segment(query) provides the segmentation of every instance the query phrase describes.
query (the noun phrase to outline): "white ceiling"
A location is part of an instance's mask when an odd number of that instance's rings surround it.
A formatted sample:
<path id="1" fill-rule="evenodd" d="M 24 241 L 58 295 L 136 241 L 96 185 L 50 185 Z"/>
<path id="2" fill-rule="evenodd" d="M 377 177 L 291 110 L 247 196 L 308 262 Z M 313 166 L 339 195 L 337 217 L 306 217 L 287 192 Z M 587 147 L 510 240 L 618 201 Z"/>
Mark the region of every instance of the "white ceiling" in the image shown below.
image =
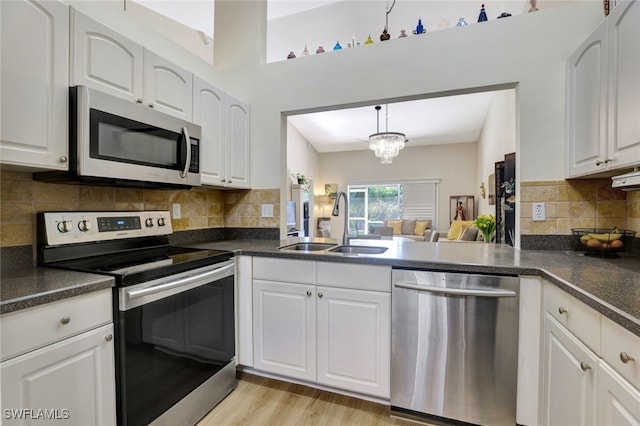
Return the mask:
<path id="1" fill-rule="evenodd" d="M 380 131 L 386 130 L 404 133 L 409 141 L 408 147 L 422 145 L 474 142 L 478 140 L 493 97 L 493 92 L 479 93 L 418 100 L 388 104 L 388 128 L 385 129 L 385 105 L 380 112 Z M 368 149 L 366 142 L 369 135 L 376 132 L 376 110 L 371 106 L 290 116 L 290 122 L 320 153 Z"/>

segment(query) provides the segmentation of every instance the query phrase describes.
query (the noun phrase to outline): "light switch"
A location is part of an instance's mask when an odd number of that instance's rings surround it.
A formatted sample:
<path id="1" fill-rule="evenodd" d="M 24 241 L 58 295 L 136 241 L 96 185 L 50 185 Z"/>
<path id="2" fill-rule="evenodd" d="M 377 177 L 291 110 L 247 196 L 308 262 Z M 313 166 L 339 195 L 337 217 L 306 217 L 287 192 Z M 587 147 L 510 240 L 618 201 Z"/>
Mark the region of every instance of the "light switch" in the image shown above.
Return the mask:
<path id="1" fill-rule="evenodd" d="M 261 207 L 261 217 L 273 217 L 273 204 L 262 204 Z"/>

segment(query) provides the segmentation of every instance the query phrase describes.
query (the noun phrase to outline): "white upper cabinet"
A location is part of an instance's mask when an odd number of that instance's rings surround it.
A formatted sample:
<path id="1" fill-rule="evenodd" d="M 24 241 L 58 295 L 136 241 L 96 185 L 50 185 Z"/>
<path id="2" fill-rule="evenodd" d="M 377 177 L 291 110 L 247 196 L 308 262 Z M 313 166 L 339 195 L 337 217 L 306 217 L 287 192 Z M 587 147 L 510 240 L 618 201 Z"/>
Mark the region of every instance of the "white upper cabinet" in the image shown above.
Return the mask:
<path id="1" fill-rule="evenodd" d="M 610 170 L 626 168 L 640 163 L 640 43 L 640 0 L 621 1 L 607 18 L 568 60 L 567 103 L 567 177 L 579 177 Z"/>
<path id="2" fill-rule="evenodd" d="M 193 122 L 201 126 L 200 159 L 201 183 L 205 185 L 216 185 L 223 186 L 225 177 L 225 142 L 224 137 L 225 121 L 225 93 L 198 77 L 194 77 L 193 104 Z"/>
<path id="3" fill-rule="evenodd" d="M 569 171 L 570 177 L 596 171 L 605 166 L 606 150 L 606 78 L 607 74 L 606 41 L 606 25 L 602 24 L 581 46 L 569 59 L 568 66 L 568 115 Z"/>
<path id="4" fill-rule="evenodd" d="M 60 2 L 1 1 L 0 8 L 2 34 L 0 49 L 1 74 L 0 83 L 1 91 L 0 156 L 2 164 L 14 165 L 34 170 L 54 169 L 68 170 L 68 85 L 69 41 L 69 7 Z"/>
<path id="5" fill-rule="evenodd" d="M 72 9 L 72 29 L 71 48 L 73 59 L 70 70 L 71 81 L 72 85 L 85 85 L 110 94 L 133 101 L 143 102 L 143 80 L 144 50 L 142 46 L 133 42 L 103 25 Z"/>
<path id="6" fill-rule="evenodd" d="M 607 19 L 608 31 L 608 47 L 609 77 L 608 137 L 610 149 L 609 155 L 615 167 L 631 165 L 640 163 L 640 1 L 626 1 L 618 4 Z"/>
<path id="7" fill-rule="evenodd" d="M 239 101 L 204 80 L 194 76 L 193 99 L 193 121 L 201 126 L 202 130 L 200 163 L 202 184 L 234 188 L 250 188 L 250 146 L 251 142 L 250 129 L 250 107 L 246 104 Z"/>
<path id="8" fill-rule="evenodd" d="M 192 107 L 193 77 L 191 73 L 175 65 L 163 58 L 145 49 L 145 100 L 148 106 L 166 113 L 170 115 L 178 117 L 186 121 L 192 121 Z"/>
<path id="9" fill-rule="evenodd" d="M 250 156 L 251 136 L 251 121 L 249 105 L 227 95 L 226 110 L 226 158 L 225 167 L 226 185 L 238 188 L 250 188 L 250 174 L 251 160 Z"/>
<path id="10" fill-rule="evenodd" d="M 72 56 L 71 75 L 71 85 L 84 85 L 131 101 L 140 103 L 187 121 L 192 121 L 193 78 L 191 73 L 157 55 L 96 21 L 74 10 L 72 14 L 72 37 L 71 52 Z"/>

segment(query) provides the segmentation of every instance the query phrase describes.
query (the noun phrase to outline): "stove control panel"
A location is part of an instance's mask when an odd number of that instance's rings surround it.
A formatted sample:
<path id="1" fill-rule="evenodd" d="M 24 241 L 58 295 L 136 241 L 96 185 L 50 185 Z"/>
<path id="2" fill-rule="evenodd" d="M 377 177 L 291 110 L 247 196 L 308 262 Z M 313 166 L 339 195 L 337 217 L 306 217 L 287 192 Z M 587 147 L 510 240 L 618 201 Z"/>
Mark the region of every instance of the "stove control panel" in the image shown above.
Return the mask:
<path id="1" fill-rule="evenodd" d="M 125 212 L 44 212 L 38 214 L 38 237 L 39 243 L 47 245 L 59 245 L 86 242 L 92 242 L 139 237 L 168 235 L 172 233 L 170 212 L 166 211 L 129 211 Z"/>

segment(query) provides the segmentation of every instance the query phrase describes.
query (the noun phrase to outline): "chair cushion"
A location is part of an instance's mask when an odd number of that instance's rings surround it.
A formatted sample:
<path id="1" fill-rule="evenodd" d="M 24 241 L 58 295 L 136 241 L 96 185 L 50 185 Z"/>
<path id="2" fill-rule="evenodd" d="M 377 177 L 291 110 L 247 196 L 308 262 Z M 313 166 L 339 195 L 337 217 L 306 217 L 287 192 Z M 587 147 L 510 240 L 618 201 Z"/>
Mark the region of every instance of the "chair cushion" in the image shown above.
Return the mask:
<path id="1" fill-rule="evenodd" d="M 463 241 L 476 241 L 478 230 L 479 229 L 472 225 L 467 227 L 466 227 L 460 235 L 458 239 L 458 240 Z"/>
<path id="2" fill-rule="evenodd" d="M 424 221 L 416 221 L 414 226 L 413 233 L 415 235 L 422 235 L 424 234 L 426 230 L 431 228 L 431 220 L 428 220 Z"/>
<path id="3" fill-rule="evenodd" d="M 416 222 L 416 220 L 414 219 L 404 219 L 403 222 L 401 229 L 401 234 L 406 235 L 413 235 Z"/>
<path id="4" fill-rule="evenodd" d="M 393 229 L 393 234 L 396 235 L 400 235 L 402 231 L 402 227 L 403 221 L 401 220 L 387 220 L 387 225 Z"/>
<path id="5" fill-rule="evenodd" d="M 451 223 L 447 236 L 448 240 L 458 240 L 463 231 L 473 223 L 473 221 L 465 221 L 455 220 Z"/>
<path id="6" fill-rule="evenodd" d="M 393 236 L 393 228 L 389 226 L 378 226 L 377 228 L 376 226 L 374 233 L 383 236 Z"/>

